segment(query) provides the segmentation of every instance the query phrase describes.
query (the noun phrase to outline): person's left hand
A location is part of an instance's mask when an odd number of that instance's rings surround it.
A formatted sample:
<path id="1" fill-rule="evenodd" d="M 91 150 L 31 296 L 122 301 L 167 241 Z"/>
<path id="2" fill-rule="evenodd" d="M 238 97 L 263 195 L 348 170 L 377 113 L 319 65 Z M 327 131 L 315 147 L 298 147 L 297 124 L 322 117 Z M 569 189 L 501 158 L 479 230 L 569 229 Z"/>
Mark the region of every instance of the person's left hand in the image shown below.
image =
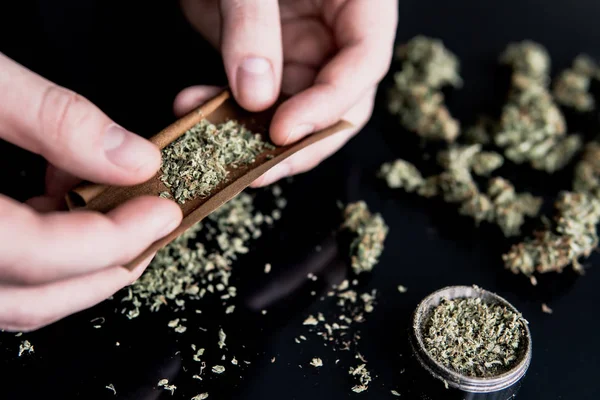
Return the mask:
<path id="1" fill-rule="evenodd" d="M 221 50 L 230 87 L 237 102 L 249 111 L 260 111 L 272 106 L 281 92 L 293 96 L 281 105 L 275 113 L 270 129 L 271 140 L 278 145 L 290 144 L 313 132 L 328 127 L 342 119 L 354 123 L 354 128 L 334 135 L 304 149 L 271 169 L 254 183 L 254 187 L 270 184 L 282 178 L 310 170 L 336 151 L 364 126 L 371 116 L 377 86 L 388 70 L 391 62 L 397 21 L 397 0 L 181 0 L 183 12 L 194 27 L 213 45 Z M 217 94 L 217 87 L 195 86 L 183 90 L 175 99 L 174 109 L 178 116 L 190 111 L 211 93 Z"/>

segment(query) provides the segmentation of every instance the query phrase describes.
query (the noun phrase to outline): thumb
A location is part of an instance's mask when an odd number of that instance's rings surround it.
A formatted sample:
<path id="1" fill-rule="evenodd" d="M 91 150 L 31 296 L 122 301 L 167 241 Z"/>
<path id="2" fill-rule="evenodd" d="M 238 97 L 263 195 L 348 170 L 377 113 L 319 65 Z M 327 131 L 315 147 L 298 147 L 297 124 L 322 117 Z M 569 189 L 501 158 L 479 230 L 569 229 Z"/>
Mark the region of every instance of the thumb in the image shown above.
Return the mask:
<path id="1" fill-rule="evenodd" d="M 149 141 L 119 126 L 89 101 L 67 89 L 57 86 L 4 56 L 0 52 L 0 127 L 0 137 L 16 145 L 43 156 L 54 166 L 84 179 L 103 184 L 128 185 L 139 183 L 151 178 L 160 167 L 161 157 L 159 149 Z"/>
<path id="2" fill-rule="evenodd" d="M 278 0 L 221 0 L 220 5 L 222 20 L 221 49 L 228 78 L 233 94 L 240 105 L 250 111 L 261 111 L 272 105 L 276 100 L 280 91 L 283 59 L 282 52 L 282 42 Z"/>

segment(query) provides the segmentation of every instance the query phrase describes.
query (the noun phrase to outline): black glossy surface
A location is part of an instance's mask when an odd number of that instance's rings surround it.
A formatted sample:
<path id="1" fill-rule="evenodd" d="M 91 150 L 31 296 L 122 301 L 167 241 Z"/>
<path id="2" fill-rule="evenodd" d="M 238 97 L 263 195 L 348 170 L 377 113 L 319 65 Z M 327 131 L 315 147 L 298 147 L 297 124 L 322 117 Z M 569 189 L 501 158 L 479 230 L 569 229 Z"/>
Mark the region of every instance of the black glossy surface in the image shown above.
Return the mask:
<path id="1" fill-rule="evenodd" d="M 207 390 L 213 399 L 282 399 L 393 398 L 389 389 L 396 389 L 407 400 L 425 387 L 412 379 L 417 372 L 411 365 L 406 331 L 412 310 L 425 295 L 448 284 L 475 284 L 500 294 L 521 310 L 530 323 L 533 339 L 533 361 L 517 398 L 522 399 L 595 399 L 600 395 L 596 382 L 600 369 L 596 297 L 599 280 L 596 254 L 586 263 L 587 275 L 579 278 L 570 272 L 542 277 L 537 288 L 503 270 L 500 255 L 509 245 L 493 227 L 473 228 L 470 220 L 453 215 L 446 206 L 388 190 L 373 176 L 380 163 L 400 156 L 419 161 L 417 142 L 388 117 L 381 100 L 369 125 L 338 154 L 284 188 L 289 204 L 280 223 L 257 243 L 252 253 L 236 264 L 235 283 L 240 292 L 238 310 L 225 318 L 221 305 L 203 305 L 204 315 L 190 314 L 187 333 L 179 336 L 165 326 L 170 316 L 166 311 L 129 321 L 112 312 L 116 304 L 108 302 L 28 336 L 36 350 L 32 357 L 16 358 L 19 338 L 0 333 L 1 399 L 64 398 L 115 398 L 104 386 L 113 382 L 120 399 L 188 398 Z M 222 82 L 217 60 L 181 21 L 176 9 L 137 1 L 125 6 L 116 1 L 40 1 L 38 8 L 22 3 L 17 11 L 0 9 L 0 50 L 42 74 L 87 96 L 123 125 L 148 137 L 172 121 L 171 102 L 178 90 L 189 84 Z M 496 66 L 496 57 L 510 40 L 532 38 L 548 46 L 556 70 L 567 65 L 580 50 L 600 58 L 600 3 L 593 1 L 501 1 L 401 1 L 398 40 L 403 41 L 419 33 L 441 37 L 462 60 L 465 88 L 449 95 L 450 110 L 465 120 L 500 104 L 507 85 Z M 355 396 L 346 369 L 355 362 L 350 353 L 334 352 L 315 338 L 299 346 L 293 339 L 306 331 L 301 324 L 307 314 L 321 311 L 325 304 L 310 295 L 310 290 L 324 291 L 324 282 L 337 282 L 346 272 L 343 262 L 335 258 L 335 242 L 328 238 L 337 222 L 336 200 L 346 202 L 364 198 L 372 209 L 382 213 L 390 226 L 386 249 L 373 275 L 361 277 L 360 287 L 379 289 L 379 303 L 362 328 L 361 350 L 375 378 L 367 392 Z M 193 381 L 190 342 L 207 348 L 207 357 L 218 357 L 216 328 L 206 334 L 196 328 L 222 325 L 228 334 L 227 354 L 252 363 L 203 382 Z M 0 157 L 3 180 L 2 191 L 20 198 L 33 194 L 43 175 L 32 167 L 19 176 L 26 155 L 12 152 L 15 159 Z M 569 182 L 569 170 L 553 178 L 537 173 L 518 174 L 519 187 L 550 195 Z M 165 376 L 178 386 L 174 396 L 152 387 Z M 175 62 L 167 58 L 188 46 L 198 51 Z M 326 365 L 318 370 L 306 365 L 314 356 L 322 357 Z M 107 318 L 102 329 L 94 329 L 89 321 L 99 315 Z M 273 272 L 267 277 L 261 272 L 265 262 L 273 263 Z M 553 316 L 541 313 L 542 301 L 555 310 Z M 311 270 L 321 278 L 316 283 L 303 279 Z M 595 132 L 594 117 L 581 127 Z M 398 283 L 410 288 L 406 295 L 396 292 Z M 503 168 L 502 174 L 511 177 L 518 175 L 510 168 Z M 280 296 L 296 284 L 301 284 L 292 295 Z M 204 80 L 197 77 L 205 70 L 213 70 Z M 316 245 L 324 247 L 321 253 L 310 255 Z M 250 310 L 268 308 L 267 316 Z M 77 14 L 86 16 L 82 21 L 72 20 Z"/>

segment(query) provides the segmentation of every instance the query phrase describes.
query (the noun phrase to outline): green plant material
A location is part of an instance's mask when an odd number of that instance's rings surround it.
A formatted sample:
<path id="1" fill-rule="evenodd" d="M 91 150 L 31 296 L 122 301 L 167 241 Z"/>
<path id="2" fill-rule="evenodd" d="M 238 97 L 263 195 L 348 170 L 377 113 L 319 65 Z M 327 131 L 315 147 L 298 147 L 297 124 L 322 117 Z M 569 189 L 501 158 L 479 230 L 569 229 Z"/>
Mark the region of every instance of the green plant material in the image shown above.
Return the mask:
<path id="1" fill-rule="evenodd" d="M 510 43 L 500 57 L 500 62 L 511 66 L 515 73 L 522 75 L 534 80 L 539 84 L 546 85 L 549 77 L 551 64 L 550 57 L 546 49 L 538 43 L 528 40 L 524 40 L 526 41 Z"/>
<path id="2" fill-rule="evenodd" d="M 356 274 L 364 272 L 371 271 L 378 262 L 384 247 L 384 242 L 389 230 L 380 214 L 371 214 L 364 200 L 346 205 L 344 212 L 344 222 L 341 227 L 350 231 L 355 237 L 350 245 L 351 263 L 353 269 Z"/>
<path id="3" fill-rule="evenodd" d="M 440 195 L 446 202 L 458 204 L 458 210 L 459 214 L 471 217 L 477 226 L 484 221 L 498 225 L 506 237 L 519 235 L 521 227 L 525 221 L 525 217 L 534 217 L 538 215 L 543 200 L 528 193 L 516 193 L 513 185 L 505 179 L 496 177 L 489 180 L 487 193 L 481 193 L 471 174 L 471 170 L 477 170 L 478 174 L 486 175 L 497 168 L 502 162 L 502 156 L 492 152 L 482 152 L 479 144 L 465 146 L 453 146 L 438 153 L 438 163 L 446 170 L 441 173 L 424 179 L 422 175 L 415 166 L 403 160 L 384 164 L 380 170 L 378 176 L 386 180 L 389 186 L 395 188 L 407 188 L 406 191 L 415 192 L 424 197 Z"/>
<path id="4" fill-rule="evenodd" d="M 564 106 L 572 108 L 580 112 L 587 112 L 595 109 L 595 102 L 593 97 L 589 92 L 590 83 L 593 78 L 597 78 L 599 69 L 595 62 L 589 56 L 581 54 L 574 61 L 572 67 L 565 70 L 555 79 L 553 87 L 553 94 L 557 102 Z"/>
<path id="5" fill-rule="evenodd" d="M 449 85 L 460 87 L 463 83 L 458 73 L 459 63 L 455 55 L 448 51 L 441 41 L 423 36 L 417 36 L 396 49 L 396 58 L 402 61 L 402 69 L 394 75 L 395 85 L 390 91 L 388 108 L 391 113 L 398 116 L 402 125 L 407 129 L 415 132 L 424 139 L 452 142 L 457 138 L 460 132 L 460 126 L 457 120 L 452 117 L 444 104 L 444 97 L 440 88 Z"/>
<path id="6" fill-rule="evenodd" d="M 218 333 L 219 340 L 218 343 L 219 348 L 221 349 L 226 346 L 225 345 L 226 335 L 222 328 L 220 329 Z"/>
<path id="7" fill-rule="evenodd" d="M 463 136 L 466 143 L 469 144 L 479 144 L 483 146 L 493 143 L 493 137 L 494 133 L 498 130 L 498 123 L 490 117 L 484 116 L 479 117 L 474 125 L 467 128 L 465 131 Z"/>
<path id="8" fill-rule="evenodd" d="M 534 196 L 529 193 L 516 193 L 513 185 L 505 179 L 499 177 L 490 179 L 487 193 L 494 206 L 494 218 L 495 222 L 502 230 L 506 237 L 515 236 L 521 234 L 520 229 L 524 222 L 526 216 L 533 218 L 538 215 L 542 204 L 542 199 Z"/>
<path id="9" fill-rule="evenodd" d="M 461 87 L 463 83 L 461 78 L 458 72 L 460 64 L 458 58 L 446 48 L 441 40 L 428 37 L 422 35 L 418 35 L 406 43 L 397 47 L 395 57 L 403 62 L 402 72 L 396 74 L 396 80 L 405 86 L 409 86 L 415 83 L 421 83 L 432 88 L 438 89 L 448 85 L 456 87 Z"/>
<path id="10" fill-rule="evenodd" d="M 27 340 L 23 340 L 25 341 L 22 341 L 19 347 L 19 349 L 18 356 L 21 357 L 24 353 L 28 353 L 29 354 L 34 353 L 34 346 Z"/>
<path id="11" fill-rule="evenodd" d="M 110 385 L 105 386 L 105 388 L 112 391 L 114 396 L 115 395 L 117 394 L 117 393 L 115 388 L 113 384 L 108 384 Z"/>
<path id="12" fill-rule="evenodd" d="M 185 299 L 197 300 L 207 295 L 219 295 L 224 300 L 236 297 L 236 288 L 229 284 L 232 263 L 237 259 L 238 255 L 248 252 L 247 243 L 260 236 L 261 226 L 267 223 L 263 214 L 254 208 L 253 196 L 244 192 L 226 203 L 207 217 L 205 221 L 197 224 L 159 251 L 143 275 L 124 291 L 122 301 L 127 305 L 121 311 L 130 318 L 136 318 L 144 307 L 154 312 L 165 306 L 181 308 L 185 306 Z M 216 240 L 219 248 L 211 250 L 203 242 Z M 172 321 L 174 329 L 180 324 Z"/>
<path id="13" fill-rule="evenodd" d="M 600 200 L 588 194 L 562 191 L 555 204 L 557 212 L 554 218 L 553 226 L 534 233 L 533 237 L 512 246 L 509 252 L 503 255 L 505 267 L 515 273 L 521 273 L 527 276 L 531 276 L 535 273 L 560 272 L 569 265 L 578 272 L 584 272 L 578 260 L 582 257 L 588 257 L 598 245 L 598 236 L 596 230 L 596 226 L 600 220 Z"/>
<path id="14" fill-rule="evenodd" d="M 586 145 L 581 159 L 577 164 L 575 168 L 575 175 L 573 185 L 573 189 L 576 191 L 586 193 L 597 198 L 600 198 L 600 143 L 596 142 L 591 142 Z"/>
<path id="15" fill-rule="evenodd" d="M 225 371 L 225 367 L 220 365 L 216 365 L 212 367 L 212 372 L 216 374 L 221 374 Z"/>
<path id="16" fill-rule="evenodd" d="M 413 192 L 423 186 L 425 181 L 419 170 L 412 164 L 401 159 L 399 159 L 393 162 L 383 164 L 380 169 L 378 176 L 384 178 L 390 188 L 402 188 L 407 192 Z"/>
<path id="17" fill-rule="evenodd" d="M 503 149 L 505 157 L 517 164 L 528 163 L 532 168 L 552 173 L 565 167 L 582 147 L 582 139 L 576 134 L 567 135 L 565 119 L 548 88 L 550 80 L 550 61 L 547 51 L 540 45 L 530 41 L 511 43 L 501 58 L 501 61 L 512 66 L 513 74 L 508 101 L 503 108 L 499 128 L 494 138 L 495 144 Z M 559 78 L 559 83 L 565 80 Z"/>
<path id="18" fill-rule="evenodd" d="M 316 368 L 322 367 L 323 365 L 323 361 L 319 358 L 313 358 L 310 363 L 310 365 Z"/>
<path id="19" fill-rule="evenodd" d="M 452 299 L 445 299 L 433 310 L 423 330 L 425 350 L 436 362 L 461 374 L 472 377 L 493 377 L 509 370 L 518 359 L 519 352 L 525 332 L 524 327 L 525 322 L 520 314 L 516 313 L 504 306 L 497 304 L 488 304 L 477 298 Z"/>
<path id="20" fill-rule="evenodd" d="M 366 391 L 368 388 L 368 386 L 372 380 L 370 373 L 367 369 L 366 363 L 357 365 L 357 367 L 351 367 L 349 370 L 349 374 L 354 377 L 358 379 L 359 384 L 355 385 L 351 390 L 356 393 L 360 393 Z"/>
<path id="21" fill-rule="evenodd" d="M 178 203 L 182 204 L 197 197 L 205 197 L 222 182 L 226 180 L 229 173 L 228 168 L 237 168 L 242 165 L 254 163 L 257 156 L 266 150 L 275 148 L 274 146 L 264 141 L 261 135 L 252 132 L 236 121 L 229 121 L 219 125 L 215 125 L 206 120 L 202 120 L 178 139 L 163 149 L 162 153 L 163 159 L 160 178 Z"/>

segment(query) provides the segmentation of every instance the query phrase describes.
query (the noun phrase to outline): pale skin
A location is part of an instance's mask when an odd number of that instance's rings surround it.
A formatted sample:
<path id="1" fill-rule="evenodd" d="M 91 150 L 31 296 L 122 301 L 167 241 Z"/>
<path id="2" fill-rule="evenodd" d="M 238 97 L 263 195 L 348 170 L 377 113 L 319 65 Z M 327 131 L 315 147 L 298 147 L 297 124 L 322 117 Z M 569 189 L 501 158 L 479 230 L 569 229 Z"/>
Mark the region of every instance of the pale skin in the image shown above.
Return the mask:
<path id="1" fill-rule="evenodd" d="M 62 201 L 64 194 L 82 179 L 110 185 L 129 185 L 144 182 L 160 169 L 160 151 L 150 142 L 116 125 L 109 117 L 83 97 L 58 86 L 0 54 L 0 138 L 43 156 L 48 162 L 45 195 L 22 203 L 0 195 L 0 329 L 15 331 L 35 330 L 101 302 L 137 279 L 149 263 L 151 257 L 130 271 L 122 267 L 152 242 L 170 233 L 181 222 L 181 211 L 173 201 L 159 198 L 137 198 L 105 215 L 89 212 L 64 212 Z M 390 66 L 397 19 L 397 0 L 180 0 L 185 15 L 202 36 L 221 51 L 231 89 L 237 101 L 251 112 L 271 107 L 281 92 L 293 96 L 278 108 L 270 128 L 271 140 L 278 145 L 292 143 L 343 118 L 354 124 L 354 128 L 337 134 L 305 149 L 269 171 L 254 183 L 255 187 L 270 184 L 282 178 L 310 170 L 341 147 L 364 125 L 371 115 L 376 88 Z M 220 88 L 197 86 L 183 89 L 173 102 L 176 115 L 184 114 L 217 93 Z"/>

